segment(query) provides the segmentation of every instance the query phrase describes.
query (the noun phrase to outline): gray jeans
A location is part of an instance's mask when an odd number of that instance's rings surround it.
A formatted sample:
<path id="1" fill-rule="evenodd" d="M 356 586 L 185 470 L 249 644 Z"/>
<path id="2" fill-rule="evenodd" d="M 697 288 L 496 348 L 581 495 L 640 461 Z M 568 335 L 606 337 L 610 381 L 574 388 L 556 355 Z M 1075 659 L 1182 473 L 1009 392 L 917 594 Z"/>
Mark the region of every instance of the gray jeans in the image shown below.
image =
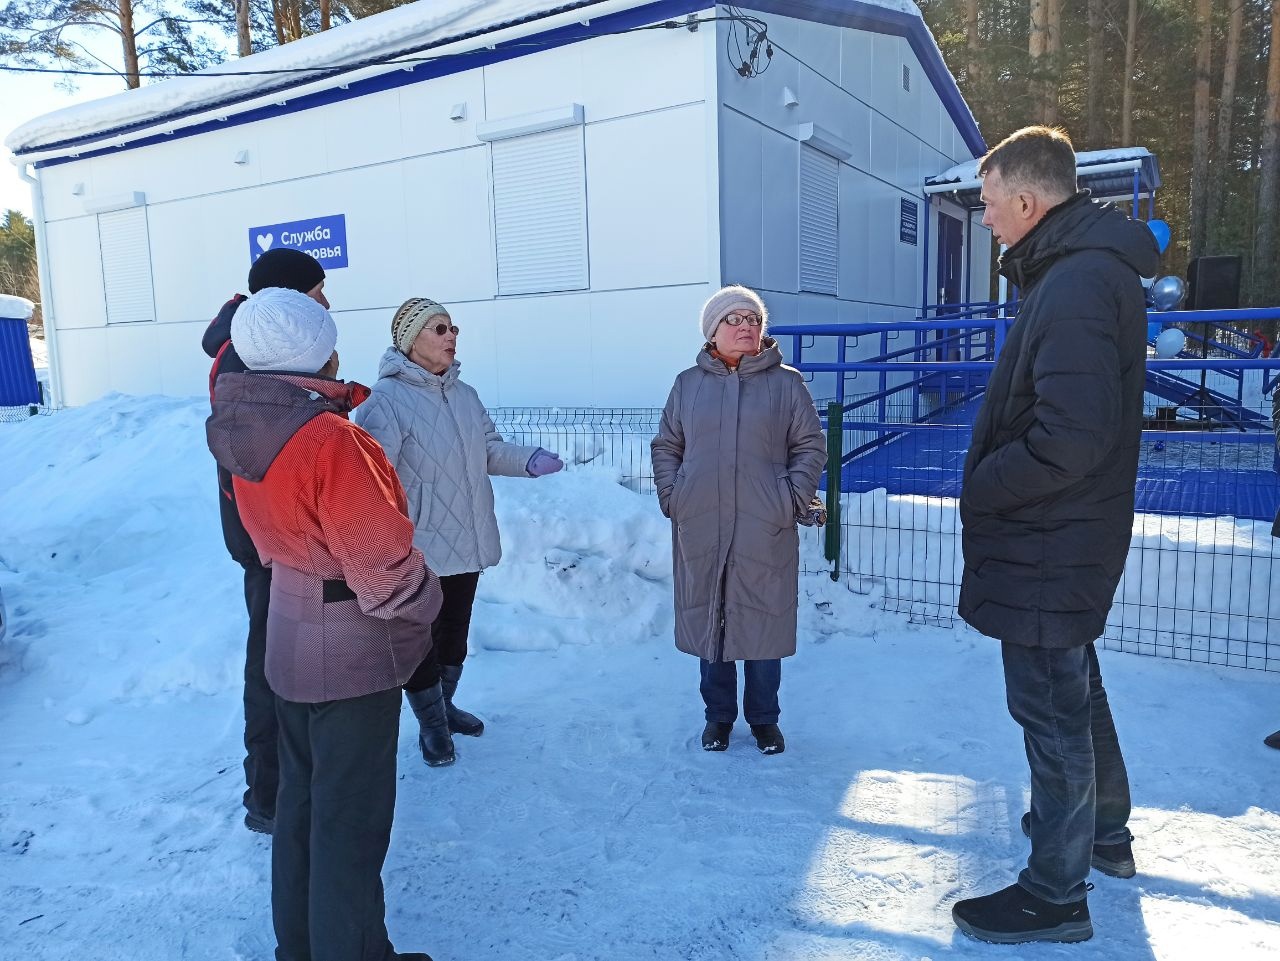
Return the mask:
<path id="1" fill-rule="evenodd" d="M 1129 840 L 1127 824 L 1131 809 L 1128 778 L 1093 644 L 1067 649 L 1046 649 L 1002 643 L 1008 709 L 1022 728 L 1031 777 L 1031 855 L 1018 883 L 1033 895 L 1056 904 L 1083 899 L 1094 844 L 1114 844 Z"/>

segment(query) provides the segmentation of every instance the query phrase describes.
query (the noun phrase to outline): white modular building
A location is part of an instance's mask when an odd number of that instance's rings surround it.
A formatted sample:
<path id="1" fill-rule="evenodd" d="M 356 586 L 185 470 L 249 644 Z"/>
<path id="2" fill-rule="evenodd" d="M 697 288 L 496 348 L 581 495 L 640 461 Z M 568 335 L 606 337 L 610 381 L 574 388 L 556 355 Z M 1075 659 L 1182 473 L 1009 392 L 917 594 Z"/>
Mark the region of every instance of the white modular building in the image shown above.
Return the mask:
<path id="1" fill-rule="evenodd" d="M 763 292 L 775 324 L 912 319 L 925 303 L 987 297 L 991 238 L 962 206 L 923 193 L 925 179 L 984 152 L 984 142 L 916 7 L 906 0 L 753 0 L 743 8 L 685 0 L 422 0 L 213 69 L 48 114 L 13 131 L 5 141 L 33 186 L 53 389 L 58 402 L 77 406 L 111 391 L 189 395 L 202 391 L 210 363 L 199 347 L 202 331 L 263 251 L 283 245 L 309 250 L 325 264 L 345 377 L 371 383 L 397 305 L 412 295 L 442 300 L 455 316 L 465 376 L 493 406 L 660 406 L 675 374 L 694 361 L 701 301 L 722 283 L 741 282 Z"/>

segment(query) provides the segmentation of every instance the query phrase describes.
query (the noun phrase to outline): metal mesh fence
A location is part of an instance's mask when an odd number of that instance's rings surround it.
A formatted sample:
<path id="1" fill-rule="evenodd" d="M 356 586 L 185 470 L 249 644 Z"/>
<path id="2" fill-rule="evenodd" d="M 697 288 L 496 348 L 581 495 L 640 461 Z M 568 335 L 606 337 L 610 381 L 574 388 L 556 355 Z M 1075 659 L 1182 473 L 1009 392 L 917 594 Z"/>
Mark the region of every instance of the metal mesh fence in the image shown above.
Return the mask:
<path id="1" fill-rule="evenodd" d="M 32 404 L 34 405 L 8 406 L 0 406 L 0 423 L 13 423 L 25 421 L 33 416 L 46 416 L 55 412 L 53 408 Z"/>
<path id="2" fill-rule="evenodd" d="M 514 443 L 541 446 L 559 453 L 569 467 L 589 465 L 616 470 L 619 482 L 638 493 L 654 493 L 649 444 L 657 430 L 662 410 L 653 408 L 557 408 L 503 407 L 490 409 L 490 416 L 505 439 Z"/>

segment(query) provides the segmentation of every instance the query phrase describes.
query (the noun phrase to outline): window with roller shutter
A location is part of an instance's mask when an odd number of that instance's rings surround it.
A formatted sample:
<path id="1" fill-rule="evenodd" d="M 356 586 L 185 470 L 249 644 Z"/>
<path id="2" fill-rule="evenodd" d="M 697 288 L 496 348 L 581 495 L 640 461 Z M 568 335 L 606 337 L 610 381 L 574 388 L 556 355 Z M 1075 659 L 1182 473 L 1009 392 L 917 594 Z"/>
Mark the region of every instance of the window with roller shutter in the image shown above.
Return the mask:
<path id="1" fill-rule="evenodd" d="M 807 144 L 800 144 L 799 259 L 800 290 L 809 292 L 837 295 L 839 160 Z"/>
<path id="2" fill-rule="evenodd" d="M 589 288 L 584 133 L 579 125 L 491 142 L 498 295 L 528 294 L 578 290 Z"/>
<path id="3" fill-rule="evenodd" d="M 150 322 L 155 320 L 148 224 L 145 206 L 97 214 L 100 251 L 108 324 Z"/>

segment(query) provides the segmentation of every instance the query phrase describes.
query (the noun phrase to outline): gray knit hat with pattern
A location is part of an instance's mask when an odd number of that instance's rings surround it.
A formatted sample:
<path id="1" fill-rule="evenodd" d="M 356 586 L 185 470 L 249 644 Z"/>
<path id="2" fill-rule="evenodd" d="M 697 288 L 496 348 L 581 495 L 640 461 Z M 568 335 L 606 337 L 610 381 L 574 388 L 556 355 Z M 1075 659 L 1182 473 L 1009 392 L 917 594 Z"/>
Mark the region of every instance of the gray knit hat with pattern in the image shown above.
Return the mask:
<path id="1" fill-rule="evenodd" d="M 767 324 L 767 310 L 760 296 L 752 290 L 740 285 L 731 285 L 722 288 L 708 299 L 702 309 L 700 323 L 702 333 L 707 343 L 711 342 L 720 323 L 728 314 L 736 310 L 748 310 L 758 314 L 762 321 L 762 335 Z"/>
<path id="2" fill-rule="evenodd" d="M 397 310 L 392 321 L 391 330 L 393 345 L 403 354 L 407 356 L 418 335 L 433 317 L 442 316 L 447 322 L 451 318 L 446 308 L 433 300 L 420 297 L 407 299 Z"/>

